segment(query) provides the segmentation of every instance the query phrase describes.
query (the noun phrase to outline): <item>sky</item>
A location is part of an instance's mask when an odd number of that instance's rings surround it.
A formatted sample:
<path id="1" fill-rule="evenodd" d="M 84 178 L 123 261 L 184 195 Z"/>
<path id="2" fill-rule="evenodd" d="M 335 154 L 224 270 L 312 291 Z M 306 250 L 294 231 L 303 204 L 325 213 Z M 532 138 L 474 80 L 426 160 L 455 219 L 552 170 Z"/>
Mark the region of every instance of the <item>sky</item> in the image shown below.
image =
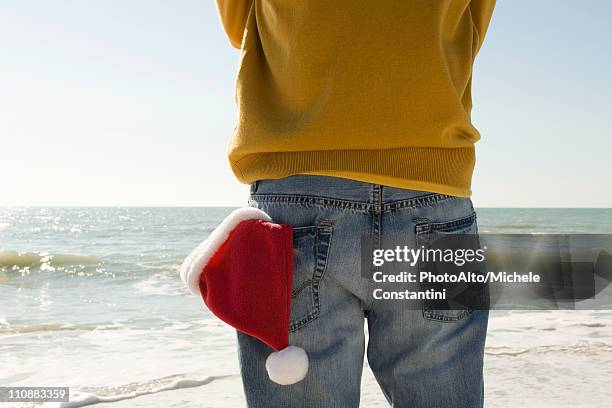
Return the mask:
<path id="1" fill-rule="evenodd" d="M 221 28 L 213 0 L 1 0 L 0 11 L 0 205 L 21 206 L 240 206 L 246 204 L 249 189 L 234 178 L 225 155 L 236 117 L 234 97 L 239 51 L 231 47 Z M 612 207 L 612 24 L 612 2 L 605 0 L 499 0 L 487 37 L 474 66 L 473 119 L 483 138 L 476 144 L 477 162 L 472 187 L 476 207 Z"/>

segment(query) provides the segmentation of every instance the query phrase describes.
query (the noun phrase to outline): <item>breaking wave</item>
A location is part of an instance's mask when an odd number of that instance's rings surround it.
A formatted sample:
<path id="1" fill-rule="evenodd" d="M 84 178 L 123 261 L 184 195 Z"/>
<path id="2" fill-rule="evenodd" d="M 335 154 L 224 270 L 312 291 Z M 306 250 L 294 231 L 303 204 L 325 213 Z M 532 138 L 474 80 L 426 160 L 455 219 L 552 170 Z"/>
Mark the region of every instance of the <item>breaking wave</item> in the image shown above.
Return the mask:
<path id="1" fill-rule="evenodd" d="M 54 254 L 46 252 L 37 253 L 35 252 L 21 252 L 6 250 L 0 250 L 0 268 L 9 268 L 16 267 L 20 268 L 27 267 L 39 267 L 44 265 L 53 266 L 86 265 L 95 265 L 101 263 L 96 257 L 66 254 Z"/>

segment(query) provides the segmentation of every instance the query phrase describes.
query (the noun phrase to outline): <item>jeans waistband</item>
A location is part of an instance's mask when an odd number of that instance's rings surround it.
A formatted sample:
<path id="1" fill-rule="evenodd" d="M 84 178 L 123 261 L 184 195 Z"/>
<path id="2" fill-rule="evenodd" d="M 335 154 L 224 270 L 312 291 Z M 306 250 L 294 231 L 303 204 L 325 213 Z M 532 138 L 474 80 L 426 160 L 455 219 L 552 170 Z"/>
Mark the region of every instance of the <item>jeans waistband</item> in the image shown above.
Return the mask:
<path id="1" fill-rule="evenodd" d="M 445 196 L 441 194 L 417 190 L 403 189 L 338 177 L 318 175 L 299 174 L 277 179 L 269 179 L 259 180 L 252 184 L 250 189 L 251 195 L 290 195 L 324 197 L 367 203 L 377 203 L 382 204 L 390 202 L 434 195 Z"/>

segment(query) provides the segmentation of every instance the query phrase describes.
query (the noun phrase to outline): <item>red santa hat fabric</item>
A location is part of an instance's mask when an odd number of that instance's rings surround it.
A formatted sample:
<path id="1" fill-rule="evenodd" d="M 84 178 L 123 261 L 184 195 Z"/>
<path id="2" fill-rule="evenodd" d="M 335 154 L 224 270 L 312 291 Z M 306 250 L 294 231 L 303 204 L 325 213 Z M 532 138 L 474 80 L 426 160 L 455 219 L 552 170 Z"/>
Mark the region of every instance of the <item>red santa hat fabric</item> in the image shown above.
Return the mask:
<path id="1" fill-rule="evenodd" d="M 180 272 L 181 277 L 192 293 L 200 295 L 211 312 L 225 322 L 242 332 L 257 338 L 278 351 L 267 358 L 266 367 L 271 380 L 284 385 L 293 384 L 304 378 L 308 369 L 308 359 L 304 350 L 288 345 L 288 333 L 293 275 L 293 251 L 292 226 L 274 223 L 266 213 L 256 208 L 245 207 L 233 211 L 183 262 Z"/>

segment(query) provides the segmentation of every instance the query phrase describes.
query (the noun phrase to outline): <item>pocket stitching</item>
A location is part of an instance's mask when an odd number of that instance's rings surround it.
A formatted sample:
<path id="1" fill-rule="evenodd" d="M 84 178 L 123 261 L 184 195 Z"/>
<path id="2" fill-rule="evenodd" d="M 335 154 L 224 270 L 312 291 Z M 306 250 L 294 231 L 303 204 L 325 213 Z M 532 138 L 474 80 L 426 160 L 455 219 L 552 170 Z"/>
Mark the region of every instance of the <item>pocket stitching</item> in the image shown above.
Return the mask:
<path id="1" fill-rule="evenodd" d="M 429 222 L 427 219 L 422 219 L 418 220 L 415 230 L 418 245 L 419 238 L 426 234 L 437 232 L 448 232 L 448 229 L 454 227 L 458 227 L 457 230 L 464 226 L 470 225 L 476 222 L 477 217 L 475 212 L 472 212 L 469 216 L 449 221 L 434 223 Z M 435 311 L 435 309 L 427 308 L 426 301 L 422 301 L 422 313 L 424 318 L 428 320 L 442 322 L 457 322 L 475 311 L 471 309 L 462 310 L 458 315 L 452 317 Z M 417 265 L 421 265 L 420 260 Z"/>
<path id="2" fill-rule="evenodd" d="M 455 227 L 461 227 L 465 225 L 469 225 L 475 222 L 477 218 L 476 213 L 472 211 L 472 214 L 468 216 L 453 220 L 444 222 L 432 223 L 427 220 L 422 219 L 421 222 L 416 225 L 416 232 L 417 236 L 421 235 L 425 233 L 429 233 L 437 231 L 444 231 L 450 228 Z"/>
<path id="3" fill-rule="evenodd" d="M 322 222 L 315 226 L 315 240 L 314 244 L 315 248 L 315 264 L 310 285 L 306 285 L 312 287 L 312 297 L 311 299 L 313 310 L 305 315 L 289 322 L 289 332 L 291 333 L 300 329 L 317 318 L 320 313 L 320 298 L 319 293 L 320 285 L 327 267 L 327 263 L 331 244 L 332 229 L 331 225 L 328 221 Z M 296 227 L 296 229 L 308 229 L 312 227 Z M 323 249 L 324 244 L 327 248 Z M 301 292 L 305 287 L 300 290 Z"/>

